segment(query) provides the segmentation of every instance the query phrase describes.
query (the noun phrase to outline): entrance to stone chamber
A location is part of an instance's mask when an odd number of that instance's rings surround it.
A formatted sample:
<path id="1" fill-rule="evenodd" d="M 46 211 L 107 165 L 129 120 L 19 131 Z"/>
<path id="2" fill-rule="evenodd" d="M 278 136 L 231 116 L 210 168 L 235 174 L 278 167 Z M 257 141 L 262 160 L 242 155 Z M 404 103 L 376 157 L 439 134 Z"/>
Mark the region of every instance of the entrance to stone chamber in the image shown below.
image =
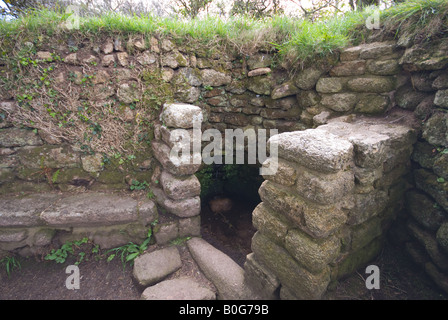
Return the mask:
<path id="1" fill-rule="evenodd" d="M 263 177 L 259 173 L 260 165 L 240 164 L 212 164 L 210 165 L 204 165 L 196 174 L 201 183 L 201 233 L 203 238 L 218 249 L 225 253 L 241 266 L 243 266 L 247 254 L 251 253 L 251 240 L 256 230 L 252 224 L 252 213 L 255 207 L 261 202 L 258 192 L 259 187 L 263 181 Z"/>

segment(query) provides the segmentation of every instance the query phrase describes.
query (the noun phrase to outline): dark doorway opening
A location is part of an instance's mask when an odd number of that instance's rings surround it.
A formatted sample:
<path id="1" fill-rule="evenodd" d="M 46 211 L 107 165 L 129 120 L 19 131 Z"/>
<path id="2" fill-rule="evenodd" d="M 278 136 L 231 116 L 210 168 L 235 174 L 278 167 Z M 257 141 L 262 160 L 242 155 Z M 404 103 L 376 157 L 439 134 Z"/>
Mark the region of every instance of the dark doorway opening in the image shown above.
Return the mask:
<path id="1" fill-rule="evenodd" d="M 196 174 L 201 183 L 201 200 L 202 204 L 201 213 L 201 232 L 203 238 L 218 249 L 225 253 L 241 266 L 243 265 L 247 254 L 251 253 L 251 240 L 256 230 L 252 224 L 252 213 L 255 207 L 261 202 L 258 191 L 263 179 L 259 174 L 260 165 L 234 164 L 212 164 L 204 167 Z"/>

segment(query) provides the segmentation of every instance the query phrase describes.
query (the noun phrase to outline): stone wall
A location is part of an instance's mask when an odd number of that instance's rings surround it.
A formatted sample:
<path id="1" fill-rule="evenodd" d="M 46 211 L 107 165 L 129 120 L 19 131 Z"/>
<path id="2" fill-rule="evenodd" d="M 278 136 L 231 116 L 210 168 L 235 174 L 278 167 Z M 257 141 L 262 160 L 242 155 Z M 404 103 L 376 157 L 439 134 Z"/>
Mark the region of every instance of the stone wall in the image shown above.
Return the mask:
<path id="1" fill-rule="evenodd" d="M 159 118 L 162 106 L 175 102 L 192 104 L 203 116 L 202 129 L 216 128 L 222 131 L 229 128 L 279 129 L 277 140 L 289 137 L 298 143 L 291 151 L 287 142 L 281 155 L 280 171 L 265 182 L 260 190 L 263 202 L 254 212 L 254 225 L 259 229 L 253 241 L 254 253 L 248 257 L 246 271 L 250 277 L 257 277 L 269 298 L 281 286 L 281 297 L 319 298 L 330 283 L 369 260 L 380 247 L 384 232 L 398 213 L 399 226 L 406 225 L 406 236 L 400 240 L 410 253 L 446 291 L 447 225 L 448 75 L 448 42 L 444 38 L 425 45 L 414 45 L 401 39 L 373 42 L 341 50 L 337 59 L 292 72 L 279 65 L 274 52 L 260 51 L 248 56 L 234 49 L 181 46 L 166 37 L 104 37 L 99 43 L 71 38 L 60 39 L 57 46 L 27 43 L 16 45 L 30 48 L 30 58 L 38 67 L 29 66 L 27 76 L 41 86 L 0 88 L 0 193 L 5 195 L 57 191 L 130 191 L 131 186 L 142 186 L 165 213 L 159 217 L 158 240 L 161 244 L 180 236 L 199 234 L 199 186 L 194 174 L 200 167 L 179 168 L 168 161 L 169 135 L 173 128 L 191 128 L 181 122 L 167 123 Z M 305 160 L 308 149 L 299 149 L 313 140 L 319 148 Z M 278 250 L 277 261 L 282 261 L 283 270 L 266 254 Z M 297 271 L 297 279 L 284 278 L 291 269 Z M 65 113 L 47 105 L 49 101 L 59 106 Z M 404 198 L 406 211 L 399 210 L 399 205 Z M 298 247 L 307 248 L 313 252 L 298 252 Z M 412 127 L 418 140 L 413 150 L 414 135 Z M 101 126 L 107 119 L 109 127 Z"/>
<path id="2" fill-rule="evenodd" d="M 280 163 L 276 175 L 265 176 L 266 180 L 260 188 L 261 202 L 253 213 L 253 222 L 257 232 L 252 240 L 252 254 L 248 256 L 245 267 L 250 282 L 268 298 L 273 298 L 280 287 L 280 299 L 317 299 L 322 297 L 329 284 L 353 272 L 376 256 L 381 248 L 385 235 L 401 206 L 406 183 L 403 177 L 410 169 L 409 158 L 416 135 L 414 129 L 401 125 L 391 126 L 378 120 L 365 119 L 347 123 L 336 118 L 331 123 L 307 130 L 280 134 L 270 138 L 269 143 L 278 143 Z"/>

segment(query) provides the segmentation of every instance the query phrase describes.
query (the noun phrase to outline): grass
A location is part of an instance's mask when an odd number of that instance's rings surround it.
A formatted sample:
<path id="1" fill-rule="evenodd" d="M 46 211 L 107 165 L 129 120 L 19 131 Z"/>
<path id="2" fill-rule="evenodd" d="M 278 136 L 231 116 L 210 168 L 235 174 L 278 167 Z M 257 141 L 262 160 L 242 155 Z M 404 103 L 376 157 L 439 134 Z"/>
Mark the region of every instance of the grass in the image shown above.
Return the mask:
<path id="1" fill-rule="evenodd" d="M 157 34 L 163 36 L 169 36 L 180 42 L 199 42 L 208 46 L 222 44 L 231 46 L 239 50 L 241 54 L 250 54 L 261 47 L 273 50 L 278 50 L 278 55 L 293 63 L 300 61 L 305 62 L 317 57 L 325 56 L 355 41 L 359 41 L 360 30 L 367 30 L 363 26 L 366 19 L 373 11 L 372 7 L 360 12 L 351 12 L 328 19 L 313 22 L 282 16 L 257 20 L 244 17 L 236 17 L 226 20 L 210 16 L 200 19 L 187 20 L 150 16 L 125 16 L 113 13 L 106 13 L 100 16 L 81 18 L 78 32 L 84 35 L 94 35 L 103 33 L 138 34 Z M 448 3 L 444 0 L 409 0 L 381 12 L 381 20 L 388 30 L 394 30 L 397 34 L 406 30 L 412 33 L 425 34 L 426 38 L 447 33 L 447 25 L 446 16 L 448 12 Z M 36 10 L 16 20 L 8 21 L 0 21 L 0 33 L 4 38 L 28 35 L 28 38 L 33 38 L 44 32 L 48 35 L 74 32 L 61 27 L 70 16 L 59 12 L 47 10 Z"/>

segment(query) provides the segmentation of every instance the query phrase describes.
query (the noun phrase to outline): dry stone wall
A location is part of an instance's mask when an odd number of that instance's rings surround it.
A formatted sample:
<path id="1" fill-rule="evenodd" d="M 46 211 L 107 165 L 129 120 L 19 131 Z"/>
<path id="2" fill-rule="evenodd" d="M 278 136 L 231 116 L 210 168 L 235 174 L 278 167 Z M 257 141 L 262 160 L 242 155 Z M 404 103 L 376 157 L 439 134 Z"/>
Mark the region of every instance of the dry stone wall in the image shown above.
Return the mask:
<path id="1" fill-rule="evenodd" d="M 275 175 L 267 176 L 260 189 L 261 202 L 253 213 L 253 222 L 257 232 L 252 240 L 253 253 L 248 257 L 245 267 L 252 284 L 264 293 L 266 298 L 274 297 L 280 286 L 280 298 L 320 299 L 330 283 L 353 272 L 376 256 L 381 248 L 385 233 L 399 210 L 406 185 L 403 176 L 410 170 L 409 157 L 417 135 L 413 129 L 405 126 L 392 126 L 366 120 L 348 123 L 336 118 L 331 123 L 309 130 L 278 134 L 268 141 L 279 145 L 279 169 Z"/>
<path id="2" fill-rule="evenodd" d="M 236 51 L 179 45 L 167 37 L 128 37 L 111 37 L 96 43 L 84 40 L 62 39 L 57 46 L 27 43 L 16 46 L 29 46 L 30 58 L 39 68 L 28 67 L 30 79 L 42 77 L 45 68 L 45 92 L 28 90 L 28 86 L 0 88 L 0 193 L 4 195 L 51 192 L 128 190 L 132 187 L 150 187 L 152 199 L 165 212 L 155 233 L 158 242 L 165 243 L 177 237 L 200 234 L 200 187 L 194 174 L 200 166 L 175 166 L 167 156 L 172 145 L 170 134 L 176 127 L 191 130 L 190 117 L 159 117 L 163 105 L 177 103 L 193 105 L 188 114 L 202 114 L 202 130 L 216 128 L 222 131 L 228 128 L 278 129 L 281 134 L 276 138 L 280 144 L 280 167 L 276 175 L 267 177 L 260 190 L 263 201 L 254 212 L 254 225 L 259 229 L 253 240 L 253 253 L 247 258 L 246 269 L 248 279 L 257 279 L 262 292 L 271 298 L 279 287 L 283 298 L 319 298 L 330 283 L 369 260 L 380 247 L 384 232 L 397 215 L 398 226 L 406 226 L 400 241 L 410 254 L 447 291 L 447 246 L 448 54 L 448 40 L 442 39 L 424 45 L 415 45 L 402 39 L 373 42 L 343 49 L 334 63 L 318 64 L 290 73 L 276 61 L 275 52 L 259 51 L 249 56 Z M 33 244 L 25 229 L 40 227 L 35 224 L 18 229 L 4 221 L 1 244 L 6 250 L 17 248 L 12 242 Z M 56 100 L 64 113 L 45 105 Z M 45 228 L 53 229 L 41 216 L 38 221 Z M 38 229 L 28 229 L 32 238 Z M 402 199 L 406 210 L 398 210 Z M 64 131 L 71 119 L 76 121 Z M 100 121 L 110 121 L 108 128 Z M 171 114 L 179 114 L 173 106 Z"/>

